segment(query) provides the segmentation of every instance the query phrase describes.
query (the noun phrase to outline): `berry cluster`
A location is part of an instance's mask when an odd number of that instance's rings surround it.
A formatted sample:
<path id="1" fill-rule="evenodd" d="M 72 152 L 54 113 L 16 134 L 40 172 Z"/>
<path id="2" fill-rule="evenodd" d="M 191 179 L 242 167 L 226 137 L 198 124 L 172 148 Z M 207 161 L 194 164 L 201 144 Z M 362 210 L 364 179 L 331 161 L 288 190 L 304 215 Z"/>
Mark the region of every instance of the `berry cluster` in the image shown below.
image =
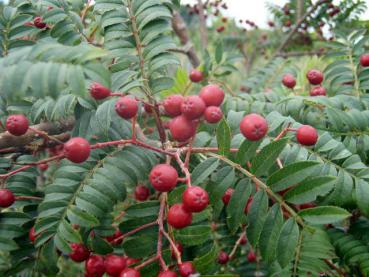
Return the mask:
<path id="1" fill-rule="evenodd" d="M 108 88 L 98 83 L 92 83 L 89 90 L 91 97 L 98 101 L 109 97 L 120 96 L 115 103 L 115 111 L 122 118 L 128 120 L 132 119 L 132 139 L 126 141 L 163 153 L 176 159 L 179 167 L 186 177 L 181 178 L 176 167 L 171 165 L 171 159 L 167 159 L 167 163 L 158 164 L 153 167 L 149 175 L 149 180 L 153 189 L 159 193 L 169 192 L 175 188 L 178 183 L 185 183 L 186 187 L 182 195 L 182 201 L 173 205 L 167 209 L 162 208 L 157 221 L 150 225 L 157 224 L 161 227 L 165 219 L 169 225 L 175 229 L 181 229 L 191 225 L 193 214 L 204 211 L 210 203 L 207 191 L 201 187 L 191 185 L 191 177 L 187 165 L 181 161 L 180 152 L 172 152 L 156 148 L 137 141 L 133 133 L 136 118 L 141 102 L 147 114 L 157 113 L 172 118 L 169 123 L 169 129 L 172 139 L 180 143 L 187 143 L 195 136 L 197 127 L 203 120 L 211 124 L 219 122 L 223 117 L 221 106 L 225 97 L 225 93 L 218 85 L 212 84 L 203 86 L 198 95 L 185 96 L 181 95 L 171 95 L 165 98 L 162 103 L 147 103 L 139 99 L 118 93 L 114 93 Z M 140 277 L 139 266 L 132 268 L 132 264 L 141 262 L 128 257 L 112 254 L 101 256 L 94 253 L 85 245 L 80 243 L 72 243 L 70 246 L 72 250 L 69 254 L 70 259 L 78 263 L 85 262 L 85 276 L 89 277 L 106 275 L 114 277 Z M 74 163 L 82 163 L 88 160 L 92 149 L 122 143 L 122 141 L 99 143 L 92 145 L 85 139 L 81 137 L 73 137 L 66 142 L 50 150 L 51 158 L 35 164 L 42 171 L 48 170 L 48 162 L 65 158 Z M 247 140 L 258 141 L 264 138 L 268 131 L 268 122 L 264 117 L 258 114 L 252 113 L 245 116 L 240 123 L 240 132 Z M 38 133 L 35 129 L 29 126 L 29 120 L 23 115 L 10 115 L 6 121 L 6 128 L 9 133 L 15 136 L 26 135 L 29 131 Z M 181 255 L 183 248 L 178 242 L 174 242 L 167 234 L 171 247 L 172 255 L 177 261 L 179 275 L 186 277 L 196 272 L 192 262 L 182 262 Z M 296 131 L 296 139 L 300 144 L 308 146 L 314 145 L 318 140 L 318 132 L 311 126 L 304 125 L 297 129 L 286 129 L 286 131 Z M 0 189 L 0 207 L 9 208 L 17 199 L 9 189 Z M 146 201 L 150 196 L 150 189 L 142 184 L 138 184 L 134 191 L 134 196 L 137 201 Z M 310 83 L 315 85 L 322 84 L 323 76 L 318 70 L 310 70 L 307 76 Z M 112 246 L 121 244 L 125 235 L 118 230 L 113 235 L 105 238 Z M 193 83 L 201 83 L 205 78 L 201 71 L 195 69 L 190 72 L 189 78 Z M 158 276 L 163 277 L 171 277 L 178 276 L 176 272 L 171 270 L 164 264 Z M 232 257 L 222 250 L 217 258 L 218 264 L 226 264 Z M 229 188 L 222 197 L 223 204 L 227 207 L 234 192 L 233 188 Z M 292 75 L 285 75 L 282 83 L 291 88 L 297 84 Z M 29 240 L 34 241 L 38 237 L 33 226 L 29 232 Z M 250 263 L 256 261 L 256 256 L 251 248 L 247 257 Z M 244 209 L 246 215 L 249 211 L 253 200 L 251 196 L 247 202 Z M 247 241 L 245 235 L 237 242 L 244 245 Z M 39 135 L 49 138 L 46 134 L 38 132 Z M 164 197 L 161 206 L 167 204 Z M 161 258 L 161 252 L 158 252 L 157 260 Z M 92 230 L 91 236 L 95 236 Z M 165 233 L 162 227 L 161 232 Z"/>

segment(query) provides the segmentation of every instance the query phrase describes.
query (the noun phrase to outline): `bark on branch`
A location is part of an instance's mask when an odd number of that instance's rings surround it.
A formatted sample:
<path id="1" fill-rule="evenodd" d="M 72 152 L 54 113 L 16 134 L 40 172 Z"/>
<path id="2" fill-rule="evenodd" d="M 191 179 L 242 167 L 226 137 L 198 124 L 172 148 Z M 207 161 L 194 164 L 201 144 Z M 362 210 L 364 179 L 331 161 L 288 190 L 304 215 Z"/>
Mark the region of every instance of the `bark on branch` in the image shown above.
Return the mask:
<path id="1" fill-rule="evenodd" d="M 309 16 L 316 11 L 317 8 L 322 4 L 326 2 L 326 0 L 320 0 L 309 9 L 298 21 L 286 37 L 281 44 L 277 50 L 275 56 L 278 54 L 282 52 L 282 51 L 287 45 L 293 36 Z"/>
<path id="2" fill-rule="evenodd" d="M 40 140 L 40 135 L 36 133 L 31 129 L 27 131 L 27 133 L 22 136 L 14 136 L 7 132 L 0 133 L 0 149 L 13 148 L 25 146 L 31 143 L 36 140 Z M 75 120 L 73 117 L 68 119 L 59 121 L 60 122 L 44 122 L 36 125 L 30 126 L 34 129 L 37 129 L 38 131 L 42 131 L 52 136 L 55 135 L 59 135 L 71 130 L 74 126 Z"/>
<path id="3" fill-rule="evenodd" d="M 198 67 L 200 65 L 200 61 L 192 44 L 190 40 L 186 24 L 183 19 L 181 15 L 176 11 L 173 12 L 172 22 L 172 26 L 174 31 L 179 38 L 181 43 L 184 47 L 179 51 L 177 52 L 184 53 L 188 56 L 188 57 L 191 63 L 194 68 Z"/>

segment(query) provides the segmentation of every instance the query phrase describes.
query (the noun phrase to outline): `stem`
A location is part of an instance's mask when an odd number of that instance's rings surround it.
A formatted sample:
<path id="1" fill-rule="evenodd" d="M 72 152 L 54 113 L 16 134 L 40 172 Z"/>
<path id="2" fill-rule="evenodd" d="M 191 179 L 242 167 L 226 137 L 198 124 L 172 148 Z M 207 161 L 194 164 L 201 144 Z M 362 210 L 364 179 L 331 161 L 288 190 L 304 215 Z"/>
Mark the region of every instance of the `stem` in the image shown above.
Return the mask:
<path id="1" fill-rule="evenodd" d="M 283 41 L 277 50 L 273 58 L 276 58 L 274 57 L 282 52 L 282 51 L 287 45 L 293 36 L 299 28 L 311 14 L 315 12 L 315 11 L 319 6 L 325 2 L 325 0 L 320 0 L 314 5 L 301 17 L 287 36 Z"/>
<path id="2" fill-rule="evenodd" d="M 217 158 L 228 164 L 239 171 L 259 184 L 259 185 L 269 196 L 271 198 L 277 202 L 294 218 L 295 218 L 298 223 L 303 227 L 307 227 L 302 219 L 289 205 L 284 202 L 282 197 L 275 193 L 263 182 L 250 172 L 245 169 L 240 165 L 233 162 L 227 158 L 223 156 L 213 153 L 207 153 L 207 155 Z"/>
<path id="3" fill-rule="evenodd" d="M 122 235 L 118 237 L 111 242 L 115 243 L 118 242 L 118 241 L 123 239 L 140 231 L 144 229 L 148 228 L 157 224 L 157 221 L 153 221 L 153 222 L 148 223 L 140 226 Z"/>
<path id="4" fill-rule="evenodd" d="M 189 187 L 191 187 L 191 175 L 188 169 L 183 162 L 180 157 L 180 156 L 179 152 L 176 152 L 174 156 L 183 173 L 185 174 L 186 184 Z"/>
<path id="5" fill-rule="evenodd" d="M 18 173 L 28 169 L 35 166 L 40 165 L 38 164 L 48 163 L 52 161 L 57 160 L 64 158 L 64 154 L 60 154 L 62 155 L 59 155 L 36 162 L 25 165 L 19 168 L 9 172 L 5 174 L 0 174 L 0 180 L 2 179 L 6 179 Z"/>
<path id="6" fill-rule="evenodd" d="M 132 0 L 128 0 L 128 10 L 131 21 L 132 29 L 135 42 L 137 51 L 137 54 L 139 58 L 139 63 L 141 75 L 143 79 L 143 83 L 144 85 L 143 89 L 148 99 L 150 104 L 153 104 L 154 108 L 153 109 L 153 113 L 162 145 L 166 142 L 166 134 L 161 119 L 158 105 L 152 95 L 149 84 L 149 79 L 146 74 L 145 67 L 145 59 L 144 61 L 142 46 L 137 25 L 136 18 L 132 11 L 133 11 L 132 6 Z"/>
<path id="7" fill-rule="evenodd" d="M 174 242 L 166 231 L 163 228 L 163 234 L 166 238 L 170 244 L 175 254 L 177 260 L 177 264 L 182 264 L 181 255 L 181 254 Z"/>
<path id="8" fill-rule="evenodd" d="M 244 232 L 246 231 L 242 232 L 235 244 L 230 254 L 229 253 L 229 258 L 232 259 L 236 253 L 236 252 L 238 248 L 241 243 L 242 239 L 246 236 L 246 232 Z"/>
<path id="9" fill-rule="evenodd" d="M 37 200 L 41 201 L 44 199 L 40 197 L 28 196 L 18 196 L 14 198 L 17 200 Z"/>
<path id="10" fill-rule="evenodd" d="M 303 236 L 303 232 L 300 232 L 299 236 L 298 243 L 296 251 L 294 263 L 293 270 L 293 276 L 298 276 L 298 272 L 297 272 L 299 260 L 300 260 L 300 256 L 302 244 Z"/>
<path id="11" fill-rule="evenodd" d="M 159 230 L 157 248 L 157 256 L 159 260 L 160 265 L 164 272 L 168 268 L 162 256 L 162 242 L 163 232 L 165 232 L 163 224 L 164 218 L 164 212 L 166 201 L 166 193 L 161 194 L 160 207 L 159 213 L 158 220 L 157 222 L 159 226 Z"/>
<path id="12" fill-rule="evenodd" d="M 154 262 L 158 259 L 158 256 L 155 256 L 147 260 L 139 265 L 135 267 L 135 270 L 139 270 L 147 265 L 148 265 Z"/>
<path id="13" fill-rule="evenodd" d="M 344 277 L 346 276 L 344 271 L 336 266 L 330 261 L 328 259 L 324 259 L 324 262 L 337 272 L 340 275 L 338 276 Z"/>

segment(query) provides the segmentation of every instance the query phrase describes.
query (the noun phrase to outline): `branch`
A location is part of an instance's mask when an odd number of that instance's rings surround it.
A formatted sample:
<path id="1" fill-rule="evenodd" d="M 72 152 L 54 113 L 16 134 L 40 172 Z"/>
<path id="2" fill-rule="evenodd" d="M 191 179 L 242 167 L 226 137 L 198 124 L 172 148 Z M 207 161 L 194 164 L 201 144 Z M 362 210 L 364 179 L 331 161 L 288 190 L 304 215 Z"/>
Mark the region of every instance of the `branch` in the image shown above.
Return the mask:
<path id="1" fill-rule="evenodd" d="M 275 55 L 274 56 L 274 57 L 278 54 L 282 52 L 282 51 L 287 45 L 293 36 L 297 31 L 300 27 L 311 14 L 315 12 L 318 7 L 322 4 L 326 2 L 326 0 L 320 0 L 314 5 L 300 18 L 292 29 L 283 41 L 277 50 Z"/>
<path id="2" fill-rule="evenodd" d="M 206 22 L 206 18 L 205 18 L 202 0 L 198 0 L 198 7 L 200 23 L 200 34 L 202 46 L 205 50 L 206 49 L 208 41 L 207 29 Z"/>
<path id="3" fill-rule="evenodd" d="M 45 122 L 35 125 L 31 126 L 25 135 L 19 136 L 14 136 L 7 132 L 0 133 L 0 149 L 19 147 L 25 146 L 36 140 L 40 138 L 40 136 L 35 130 L 46 133 L 49 135 L 59 135 L 68 131 L 72 130 L 75 123 L 75 119 L 69 118 L 69 119 L 58 121 L 60 122 Z"/>
<path id="4" fill-rule="evenodd" d="M 174 31 L 179 38 L 182 45 L 184 45 L 184 49 L 182 50 L 176 49 L 176 53 L 177 52 L 183 53 L 187 55 L 191 63 L 194 68 L 198 67 L 200 65 L 200 61 L 190 40 L 186 24 L 183 19 L 181 15 L 176 11 L 173 12 L 172 22 L 172 26 Z M 175 51 L 174 49 L 170 51 Z"/>
<path id="5" fill-rule="evenodd" d="M 292 57 L 311 56 L 313 56 L 317 55 L 318 56 L 322 56 L 324 53 L 324 51 L 318 50 L 315 51 L 309 51 L 297 52 L 299 51 L 291 52 L 286 52 L 278 53 L 274 56 L 279 57 L 285 58 Z"/>

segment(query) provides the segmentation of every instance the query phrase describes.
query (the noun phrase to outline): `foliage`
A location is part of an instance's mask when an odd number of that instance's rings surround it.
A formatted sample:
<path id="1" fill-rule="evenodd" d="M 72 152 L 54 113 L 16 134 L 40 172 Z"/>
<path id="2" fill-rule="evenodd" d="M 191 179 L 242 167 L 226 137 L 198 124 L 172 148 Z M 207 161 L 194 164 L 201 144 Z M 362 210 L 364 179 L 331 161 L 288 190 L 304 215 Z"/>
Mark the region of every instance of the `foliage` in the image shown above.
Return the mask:
<path id="1" fill-rule="evenodd" d="M 368 253 L 369 180 L 368 86 L 368 70 L 360 65 L 360 57 L 365 53 L 369 36 L 366 31 L 336 32 L 337 40 L 326 44 L 329 50 L 322 58 L 286 59 L 278 57 L 258 63 L 258 67 L 246 71 L 242 63 L 243 52 L 242 39 L 227 36 L 202 51 L 200 68 L 205 79 L 198 83 L 191 82 L 188 76 L 188 62 L 177 53 L 179 48 L 172 32 L 172 12 L 178 8 L 178 1 L 162 0 L 105 0 L 68 2 L 63 0 L 19 1 L 3 7 L 0 16 L 0 100 L 1 142 L 9 143 L 4 123 L 10 114 L 25 113 L 34 129 L 43 124 L 60 124 L 66 120 L 74 120 L 73 129 L 54 134 L 34 133 L 25 145 L 13 136 L 10 140 L 14 145 L 0 149 L 0 185 L 9 189 L 16 197 L 15 204 L 0 210 L 0 276 L 82 276 L 83 268 L 70 261 L 71 243 L 83 243 L 96 255 L 115 254 L 132 258 L 143 276 L 155 276 L 168 265 L 175 270 L 182 261 L 191 261 L 202 276 L 316 276 L 323 273 L 329 276 L 369 276 Z M 218 84 L 227 94 L 222 106 L 223 118 L 215 125 L 199 121 L 196 135 L 185 143 L 174 142 L 165 126 L 169 119 L 162 106 L 163 100 L 172 94 L 194 95 L 209 83 Z M 182 194 L 189 184 L 206 189 L 210 203 L 203 211 L 193 214 L 192 224 L 182 229 L 175 229 L 168 222 L 169 207 L 182 202 Z M 88 160 L 82 163 L 67 162 L 58 137 L 60 133 L 87 139 L 92 147 Z M 180 175 L 178 185 L 169 192 L 156 192 L 150 184 L 149 175 L 155 164 L 171 163 Z M 265 116 L 268 134 L 258 141 L 247 140 L 240 129 L 240 123 L 250 112 Z M 140 102 L 138 115 L 131 121 L 122 119 L 115 111 L 116 96 L 131 95 Z M 328 92 L 327 97 L 308 97 L 310 86 L 306 80 L 306 72 L 314 66 L 324 71 L 324 85 Z M 302 145 L 296 138 L 295 131 L 304 124 L 312 125 L 318 132 L 319 138 L 314 146 Z M 345 12 L 334 20 L 337 25 L 343 18 L 359 14 L 365 5 L 362 1 L 342 1 L 340 8 Z M 113 92 L 107 99 L 96 100 L 88 93 L 95 81 Z M 280 82 L 285 73 L 295 74 L 298 85 L 292 90 L 284 88 Z M 139 184 L 149 188 L 149 198 L 140 202 L 135 193 Z M 232 257 L 225 266 L 217 262 L 219 251 L 224 251 Z M 174 241 L 183 245 L 183 252 L 178 256 L 172 254 Z M 118 229 L 123 235 L 123 242 L 114 243 L 110 238 Z M 39 15 L 47 26 L 38 29 L 32 21 Z M 227 204 L 222 198 L 229 189 L 234 190 Z M 37 238 L 32 243 L 28 237 L 32 226 Z M 325 6 L 311 22 L 322 20 Z M 48 162 L 49 168 L 45 171 L 39 166 Z M 310 1 L 304 1 L 304 9 L 311 7 Z M 297 1 L 291 1 L 290 8 L 295 10 Z M 275 7 L 270 6 L 276 17 L 280 16 Z M 222 37 L 218 32 L 209 42 Z M 255 252 L 255 259 L 245 257 Z M 240 83 L 247 91 L 238 89 Z M 240 243 L 246 235 L 247 243 Z"/>

